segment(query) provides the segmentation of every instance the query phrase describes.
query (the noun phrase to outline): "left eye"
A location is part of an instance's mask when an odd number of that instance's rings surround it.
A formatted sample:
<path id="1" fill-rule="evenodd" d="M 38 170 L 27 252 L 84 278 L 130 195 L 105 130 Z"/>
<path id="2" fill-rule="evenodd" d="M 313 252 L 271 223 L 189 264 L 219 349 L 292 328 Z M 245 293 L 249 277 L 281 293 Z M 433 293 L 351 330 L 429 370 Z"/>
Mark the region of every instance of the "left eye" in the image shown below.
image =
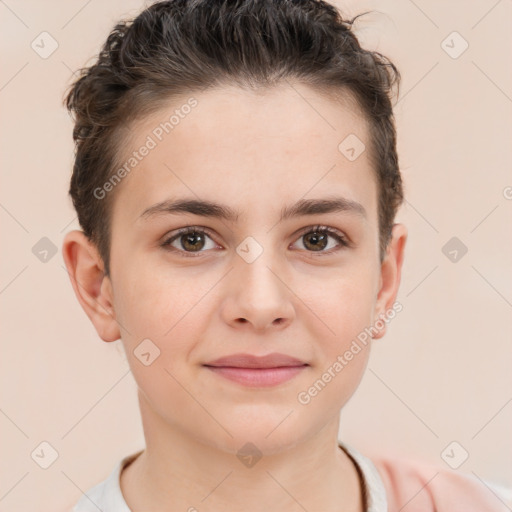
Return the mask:
<path id="1" fill-rule="evenodd" d="M 303 244 L 306 248 L 310 248 L 312 252 L 329 253 L 333 252 L 331 246 L 328 251 L 326 249 L 329 244 L 328 239 L 331 238 L 336 240 L 341 247 L 346 247 L 349 245 L 347 240 L 341 233 L 334 229 L 326 226 L 317 226 L 313 228 L 306 228 L 309 229 L 300 235 L 299 240 L 303 240 Z M 333 247 L 337 247 L 335 243 Z"/>

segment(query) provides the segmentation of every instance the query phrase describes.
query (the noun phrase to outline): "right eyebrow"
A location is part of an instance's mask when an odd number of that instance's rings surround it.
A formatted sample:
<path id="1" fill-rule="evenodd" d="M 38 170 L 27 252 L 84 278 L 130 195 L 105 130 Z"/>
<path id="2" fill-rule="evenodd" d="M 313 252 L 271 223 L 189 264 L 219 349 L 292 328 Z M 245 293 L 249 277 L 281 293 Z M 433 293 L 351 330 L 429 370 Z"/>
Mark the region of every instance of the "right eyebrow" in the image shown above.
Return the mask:
<path id="1" fill-rule="evenodd" d="M 227 206 L 221 205 L 212 201 L 207 201 L 192 199 L 180 199 L 176 200 L 168 199 L 152 206 L 143 211 L 139 217 L 145 220 L 158 215 L 181 213 L 187 213 L 200 216 L 218 218 L 233 222 L 238 221 L 239 213 Z"/>

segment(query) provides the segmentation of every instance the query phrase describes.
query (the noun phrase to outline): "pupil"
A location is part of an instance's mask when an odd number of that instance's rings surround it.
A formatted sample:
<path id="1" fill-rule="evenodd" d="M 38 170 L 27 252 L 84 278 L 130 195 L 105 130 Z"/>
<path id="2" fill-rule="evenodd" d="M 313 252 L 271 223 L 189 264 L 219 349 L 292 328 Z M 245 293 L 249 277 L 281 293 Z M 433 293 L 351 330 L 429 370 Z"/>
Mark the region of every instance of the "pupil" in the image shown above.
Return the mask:
<path id="1" fill-rule="evenodd" d="M 192 249 L 193 250 L 198 248 L 197 244 L 197 240 L 198 238 L 200 242 L 201 241 L 202 235 L 197 233 L 194 233 L 190 234 L 186 234 L 185 237 L 185 244 L 183 244 L 184 248 Z M 194 243 L 194 239 L 196 239 L 196 243 Z M 189 247 L 186 246 L 189 245 Z"/>
<path id="2" fill-rule="evenodd" d="M 306 240 L 307 238 L 308 242 L 312 242 L 312 244 L 313 250 L 317 251 L 322 249 L 325 248 L 326 244 L 325 245 L 326 236 L 325 234 L 321 234 L 315 233 L 316 234 L 306 235 Z M 325 243 L 319 243 L 319 241 L 320 241 Z"/>

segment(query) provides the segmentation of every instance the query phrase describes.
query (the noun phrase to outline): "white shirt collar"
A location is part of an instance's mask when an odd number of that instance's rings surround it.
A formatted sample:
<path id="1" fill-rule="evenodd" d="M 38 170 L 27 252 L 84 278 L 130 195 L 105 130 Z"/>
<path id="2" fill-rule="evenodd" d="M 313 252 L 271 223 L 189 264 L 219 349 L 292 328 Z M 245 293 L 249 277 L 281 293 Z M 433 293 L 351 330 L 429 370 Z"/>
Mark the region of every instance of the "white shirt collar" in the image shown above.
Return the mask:
<path id="1" fill-rule="evenodd" d="M 97 512 L 98 509 L 107 512 L 131 512 L 122 495 L 120 484 L 120 480 L 121 470 L 138 456 L 142 450 L 123 458 L 118 462 L 107 479 L 101 482 L 86 492 L 80 499 L 71 512 Z M 353 448 L 343 443 L 340 447 L 346 451 L 359 467 L 363 476 L 365 490 L 368 502 L 368 507 L 366 512 L 388 512 L 388 510 L 385 487 L 379 474 L 376 468 L 370 459 L 363 455 Z"/>
<path id="2" fill-rule="evenodd" d="M 339 445 L 352 457 L 356 464 L 360 469 L 363 476 L 363 484 L 365 488 L 363 492 L 366 492 L 367 500 L 367 512 L 388 512 L 388 507 L 385 488 L 382 480 L 376 468 L 371 460 L 353 448 L 343 443 Z"/>

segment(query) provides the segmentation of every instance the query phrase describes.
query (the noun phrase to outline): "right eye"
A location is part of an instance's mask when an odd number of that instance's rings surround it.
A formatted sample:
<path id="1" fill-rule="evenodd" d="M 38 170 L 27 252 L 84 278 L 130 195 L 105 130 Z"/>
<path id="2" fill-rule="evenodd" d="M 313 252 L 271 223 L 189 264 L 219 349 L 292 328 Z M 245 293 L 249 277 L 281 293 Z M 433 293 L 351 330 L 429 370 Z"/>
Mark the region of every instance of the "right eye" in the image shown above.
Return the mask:
<path id="1" fill-rule="evenodd" d="M 195 257 L 194 252 L 199 254 L 206 251 L 203 250 L 207 244 L 207 239 L 210 239 L 213 245 L 210 249 L 216 247 L 216 244 L 212 239 L 205 228 L 190 226 L 172 233 L 161 245 L 164 249 L 172 252 L 181 253 L 187 257 Z"/>

